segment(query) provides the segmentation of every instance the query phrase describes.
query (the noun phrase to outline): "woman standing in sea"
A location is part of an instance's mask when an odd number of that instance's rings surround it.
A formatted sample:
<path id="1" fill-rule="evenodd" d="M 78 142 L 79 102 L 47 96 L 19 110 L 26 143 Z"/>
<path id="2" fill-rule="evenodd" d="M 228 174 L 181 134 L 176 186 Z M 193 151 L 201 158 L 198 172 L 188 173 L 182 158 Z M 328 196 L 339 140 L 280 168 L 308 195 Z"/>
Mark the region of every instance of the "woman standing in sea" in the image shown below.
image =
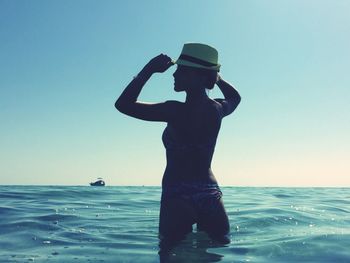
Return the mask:
<path id="1" fill-rule="evenodd" d="M 160 248 L 164 250 L 171 247 L 192 231 L 192 225 L 197 223 L 197 230 L 206 232 L 212 239 L 222 243 L 230 243 L 228 235 L 230 231 L 228 218 L 223 204 L 221 192 L 216 179 L 211 169 L 211 163 L 218 134 L 222 119 L 233 112 L 240 102 L 241 98 L 236 89 L 218 74 L 220 67 L 217 50 L 208 45 L 196 43 L 189 43 L 184 45 L 180 57 L 175 61 L 166 55 L 162 54 L 150 60 L 133 80 L 128 85 L 115 103 L 115 107 L 121 112 L 129 116 L 143 120 L 166 122 L 167 126 L 164 131 L 162 138 L 166 151 L 167 164 L 162 181 L 162 192 L 159 225 Z M 176 63 L 177 68 L 174 74 L 174 90 L 177 92 L 186 91 L 186 101 L 182 102 L 169 100 L 164 102 L 151 104 L 138 101 L 138 97 L 144 85 L 154 73 L 162 73 Z M 205 90 L 214 88 L 215 84 L 219 87 L 224 96 L 224 99 L 210 99 Z"/>

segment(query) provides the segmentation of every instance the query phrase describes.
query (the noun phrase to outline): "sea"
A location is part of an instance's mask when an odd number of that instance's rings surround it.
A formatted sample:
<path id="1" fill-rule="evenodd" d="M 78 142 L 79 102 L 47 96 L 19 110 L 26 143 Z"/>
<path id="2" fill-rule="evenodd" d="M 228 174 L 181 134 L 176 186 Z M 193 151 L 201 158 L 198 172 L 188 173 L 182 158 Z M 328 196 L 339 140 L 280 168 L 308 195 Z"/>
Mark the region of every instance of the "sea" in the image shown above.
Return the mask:
<path id="1" fill-rule="evenodd" d="M 166 260 L 161 260 L 158 254 L 158 225 L 161 188 L 154 186 L 110 186 L 102 187 L 80 186 L 0 186 L 0 262 L 178 262 L 337 262 L 350 262 L 350 188 L 287 188 L 253 187 L 221 187 L 225 206 L 228 214 L 231 227 L 230 235 L 231 243 L 227 245 L 216 244 L 205 233 L 194 231 L 184 240 L 171 250 Z"/>

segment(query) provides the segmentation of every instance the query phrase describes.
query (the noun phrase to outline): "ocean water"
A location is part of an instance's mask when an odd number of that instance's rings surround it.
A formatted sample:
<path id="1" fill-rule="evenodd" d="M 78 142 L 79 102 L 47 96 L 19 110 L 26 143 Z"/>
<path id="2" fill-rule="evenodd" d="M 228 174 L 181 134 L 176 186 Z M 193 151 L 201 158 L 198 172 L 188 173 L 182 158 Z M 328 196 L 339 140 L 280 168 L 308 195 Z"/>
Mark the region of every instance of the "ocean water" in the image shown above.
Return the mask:
<path id="1" fill-rule="evenodd" d="M 158 254 L 158 227 L 159 205 L 161 187 L 142 187 L 38 186 L 0 186 L 0 262 L 160 262 Z M 227 245 L 214 244 L 204 233 L 195 231 L 171 251 L 167 262 L 350 262 L 350 188 L 258 188 L 222 187 L 224 201 L 231 225 L 231 243 Z"/>

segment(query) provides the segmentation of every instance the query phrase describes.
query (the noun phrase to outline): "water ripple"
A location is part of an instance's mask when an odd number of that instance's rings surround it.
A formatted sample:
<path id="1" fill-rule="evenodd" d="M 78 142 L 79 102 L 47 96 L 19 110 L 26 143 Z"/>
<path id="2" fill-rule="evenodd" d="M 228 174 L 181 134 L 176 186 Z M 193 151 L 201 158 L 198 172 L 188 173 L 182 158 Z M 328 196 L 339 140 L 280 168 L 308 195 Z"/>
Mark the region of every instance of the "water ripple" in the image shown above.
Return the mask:
<path id="1" fill-rule="evenodd" d="M 0 196 L 2 203 L 0 207 L 0 248 L 0 262 L 45 262 L 49 260 L 60 262 L 96 262 L 102 260 L 106 262 L 158 262 L 158 229 L 159 203 L 161 192 L 160 187 L 112 187 L 96 188 L 92 187 L 18 186 L 0 186 Z M 349 188 L 244 188 L 222 187 L 225 206 L 230 219 L 232 243 L 226 246 L 215 245 L 204 234 L 194 232 L 173 251 L 170 262 L 337 262 L 350 262 L 350 229 Z"/>

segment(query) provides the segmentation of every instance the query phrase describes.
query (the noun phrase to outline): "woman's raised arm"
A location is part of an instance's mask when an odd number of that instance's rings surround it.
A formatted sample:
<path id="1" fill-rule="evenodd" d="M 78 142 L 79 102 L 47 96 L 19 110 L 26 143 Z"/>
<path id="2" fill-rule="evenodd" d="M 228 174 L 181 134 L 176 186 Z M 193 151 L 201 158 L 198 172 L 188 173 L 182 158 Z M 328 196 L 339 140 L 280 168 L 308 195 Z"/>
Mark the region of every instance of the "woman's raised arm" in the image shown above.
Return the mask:
<path id="1" fill-rule="evenodd" d="M 167 121 L 168 115 L 170 111 L 169 107 L 171 107 L 172 103 L 154 103 L 156 104 L 138 102 L 137 99 L 142 89 L 145 84 L 150 78 L 154 73 L 164 73 L 167 69 L 173 65 L 171 58 L 163 54 L 161 54 L 150 61 L 128 85 L 124 90 L 120 96 L 115 103 L 116 109 L 123 113 L 132 117 L 138 118 L 143 120 L 156 121 Z"/>
<path id="2" fill-rule="evenodd" d="M 220 75 L 218 73 L 218 79 L 216 83 L 216 84 L 220 89 L 224 96 L 224 99 L 214 99 L 222 105 L 223 112 L 223 116 L 226 116 L 232 113 L 236 108 L 240 102 L 241 101 L 241 97 L 237 90 L 234 87 L 234 86 L 222 79 Z"/>

